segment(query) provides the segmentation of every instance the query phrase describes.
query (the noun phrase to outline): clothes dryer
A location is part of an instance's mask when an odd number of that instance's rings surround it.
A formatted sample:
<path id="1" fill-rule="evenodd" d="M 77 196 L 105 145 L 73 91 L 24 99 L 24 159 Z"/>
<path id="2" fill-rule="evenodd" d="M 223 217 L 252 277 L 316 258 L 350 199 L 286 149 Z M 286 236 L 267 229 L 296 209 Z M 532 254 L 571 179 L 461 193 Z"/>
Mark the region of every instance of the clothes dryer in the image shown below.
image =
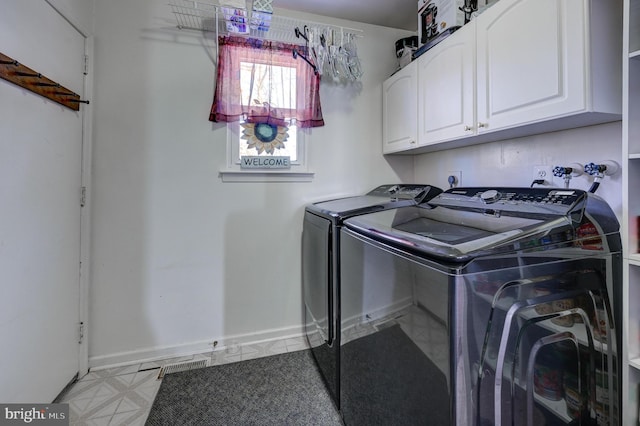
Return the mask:
<path id="1" fill-rule="evenodd" d="M 387 184 L 378 187 L 363 195 L 323 201 L 306 206 L 303 225 L 302 244 L 302 276 L 306 335 L 314 356 L 332 397 L 339 409 L 339 358 L 340 336 L 339 331 L 340 306 L 339 302 L 341 257 L 340 252 L 340 230 L 345 219 L 363 214 L 419 204 L 441 193 L 441 189 L 427 185 L 407 184 Z"/>
<path id="2" fill-rule="evenodd" d="M 600 197 L 581 190 L 537 188 L 456 188 L 445 191 L 424 204 L 358 216 L 345 220 L 340 239 L 342 258 L 341 281 L 341 411 L 346 425 L 396 424 L 455 425 L 620 425 L 621 290 L 621 243 L 618 220 L 609 206 Z"/>

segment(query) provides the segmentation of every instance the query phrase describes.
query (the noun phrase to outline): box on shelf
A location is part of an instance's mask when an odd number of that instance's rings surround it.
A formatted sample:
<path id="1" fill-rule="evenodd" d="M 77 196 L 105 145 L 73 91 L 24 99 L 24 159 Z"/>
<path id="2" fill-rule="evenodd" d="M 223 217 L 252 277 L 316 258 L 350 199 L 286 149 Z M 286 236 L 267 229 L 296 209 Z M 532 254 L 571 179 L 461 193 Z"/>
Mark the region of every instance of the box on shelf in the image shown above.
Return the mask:
<path id="1" fill-rule="evenodd" d="M 246 0 L 221 0 L 222 11 L 225 19 L 227 31 L 231 33 L 244 34 L 249 34 L 248 21 L 248 14 L 246 8 Z"/>
<path id="2" fill-rule="evenodd" d="M 487 0 L 418 0 L 418 37 L 419 45 L 421 46 L 439 35 L 444 31 L 455 26 L 461 26 L 468 22 L 471 18 L 471 14 L 487 4 Z"/>
<path id="3" fill-rule="evenodd" d="M 252 6 L 251 23 L 250 27 L 254 30 L 265 32 L 269 30 L 271 23 L 271 19 L 273 11 L 272 0 L 254 0 Z"/>
<path id="4" fill-rule="evenodd" d="M 413 53 L 417 50 L 418 46 L 418 38 L 419 37 L 415 36 L 408 37 L 402 38 L 396 41 L 395 46 L 396 52 L 396 56 L 398 60 L 400 68 L 402 68 L 410 63 L 412 60 Z"/>
<path id="5" fill-rule="evenodd" d="M 267 32 L 270 28 L 271 24 L 271 20 L 272 14 L 270 13 L 253 10 L 251 17 L 251 22 L 250 27 L 254 30 L 263 32 Z"/>

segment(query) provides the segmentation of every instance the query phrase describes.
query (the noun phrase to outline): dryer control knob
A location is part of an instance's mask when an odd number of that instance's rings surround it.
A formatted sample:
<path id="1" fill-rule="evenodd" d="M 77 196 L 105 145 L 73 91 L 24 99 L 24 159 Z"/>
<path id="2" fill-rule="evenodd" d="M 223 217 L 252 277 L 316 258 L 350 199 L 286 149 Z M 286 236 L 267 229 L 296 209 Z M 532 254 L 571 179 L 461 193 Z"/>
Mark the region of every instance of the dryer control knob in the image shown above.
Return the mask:
<path id="1" fill-rule="evenodd" d="M 488 204 L 488 203 L 492 203 L 497 201 L 500 199 L 501 195 L 497 190 L 488 190 L 480 194 L 480 197 L 482 201 Z"/>

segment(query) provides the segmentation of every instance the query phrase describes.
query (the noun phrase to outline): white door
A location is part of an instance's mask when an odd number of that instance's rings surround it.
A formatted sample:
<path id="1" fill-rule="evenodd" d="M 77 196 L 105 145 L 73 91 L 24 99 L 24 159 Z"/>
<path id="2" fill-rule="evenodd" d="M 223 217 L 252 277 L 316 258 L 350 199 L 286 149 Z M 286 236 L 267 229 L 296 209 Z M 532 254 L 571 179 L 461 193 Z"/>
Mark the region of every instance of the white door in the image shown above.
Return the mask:
<path id="1" fill-rule="evenodd" d="M 0 299 L 0 402 L 50 403 L 79 370 L 78 322 L 79 318 L 80 196 L 82 145 L 82 114 L 59 105 L 4 80 L 0 80 L 0 268 L 2 279 L 2 295 Z M 85 38 L 80 34 L 48 4 L 41 0 L 0 1 L 0 52 L 82 96 L 84 79 L 83 72 Z"/>
<path id="2" fill-rule="evenodd" d="M 473 136 L 475 132 L 474 120 L 475 104 L 475 24 L 473 20 L 464 26 L 451 36 L 440 43 L 418 58 L 418 97 L 419 124 L 418 129 L 419 145 L 427 145 L 466 136 Z"/>
<path id="3" fill-rule="evenodd" d="M 586 80 L 585 69 L 587 54 L 585 48 L 586 0 L 501 0 L 476 19 L 477 33 L 477 116 L 480 125 L 478 132 L 497 130 L 562 116 L 583 110 L 586 106 L 585 91 Z"/>

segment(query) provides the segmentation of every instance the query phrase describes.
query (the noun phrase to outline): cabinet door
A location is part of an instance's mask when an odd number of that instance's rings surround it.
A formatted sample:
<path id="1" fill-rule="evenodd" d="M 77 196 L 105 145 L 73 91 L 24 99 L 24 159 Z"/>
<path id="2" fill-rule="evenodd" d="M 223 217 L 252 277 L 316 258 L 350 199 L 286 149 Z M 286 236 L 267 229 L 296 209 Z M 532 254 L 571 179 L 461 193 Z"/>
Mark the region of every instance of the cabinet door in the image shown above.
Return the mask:
<path id="1" fill-rule="evenodd" d="M 474 124 L 475 44 L 475 25 L 472 21 L 444 40 L 420 57 L 418 59 L 418 139 L 419 145 L 428 145 L 460 137 L 475 134 Z"/>
<path id="2" fill-rule="evenodd" d="M 570 114 L 583 110 L 586 106 L 586 56 L 585 43 L 588 39 L 586 25 L 586 0 L 501 0 L 477 18 L 477 112 L 479 133 L 526 124 Z"/>
<path id="3" fill-rule="evenodd" d="M 415 60 L 383 82 L 383 154 L 401 151 L 415 146 L 417 138 L 417 68 Z"/>

